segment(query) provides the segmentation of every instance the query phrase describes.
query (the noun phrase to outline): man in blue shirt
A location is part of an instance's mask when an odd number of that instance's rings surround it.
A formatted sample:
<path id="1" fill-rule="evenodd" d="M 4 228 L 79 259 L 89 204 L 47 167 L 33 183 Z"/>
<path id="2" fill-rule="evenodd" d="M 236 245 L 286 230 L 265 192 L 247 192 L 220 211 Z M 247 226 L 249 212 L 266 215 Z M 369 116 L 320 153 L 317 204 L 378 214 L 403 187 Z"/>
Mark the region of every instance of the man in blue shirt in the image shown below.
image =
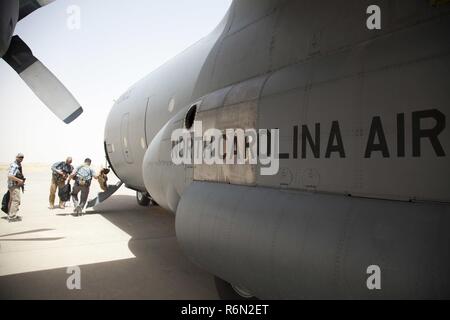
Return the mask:
<path id="1" fill-rule="evenodd" d="M 98 178 L 94 170 L 90 168 L 91 163 L 91 159 L 87 158 L 82 166 L 79 166 L 69 178 L 69 181 L 74 178 L 75 183 L 71 194 L 75 209 L 74 208 L 74 213 L 79 216 L 83 215 L 83 210 L 86 204 L 88 197 L 91 183 L 93 178 L 96 179 Z M 81 198 L 79 202 L 78 195 L 81 191 Z"/>
<path id="2" fill-rule="evenodd" d="M 21 189 L 24 185 L 26 179 L 23 177 L 22 166 L 21 164 L 24 158 L 24 154 L 20 153 L 16 156 L 16 160 L 10 165 L 8 173 L 8 190 L 10 194 L 10 200 L 8 210 L 8 218 L 10 222 L 21 221 L 21 218 L 16 214 L 18 213 L 21 200 Z"/>
<path id="3" fill-rule="evenodd" d="M 51 168 L 52 172 L 52 176 L 51 183 L 49 199 L 49 208 L 52 209 L 54 208 L 55 197 L 57 189 L 60 190 L 65 186 L 67 178 L 71 175 L 74 169 L 72 165 L 72 158 L 68 157 L 65 161 L 58 162 L 54 164 Z M 64 209 L 66 203 L 60 200 L 59 203 L 59 208 Z"/>

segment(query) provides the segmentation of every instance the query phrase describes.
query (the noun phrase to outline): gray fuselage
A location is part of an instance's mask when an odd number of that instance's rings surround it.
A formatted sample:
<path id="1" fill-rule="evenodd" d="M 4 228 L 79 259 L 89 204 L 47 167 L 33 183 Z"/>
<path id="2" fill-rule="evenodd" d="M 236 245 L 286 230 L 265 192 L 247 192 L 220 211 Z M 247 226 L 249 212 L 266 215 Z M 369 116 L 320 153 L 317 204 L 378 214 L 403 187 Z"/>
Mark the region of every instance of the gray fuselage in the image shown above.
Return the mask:
<path id="1" fill-rule="evenodd" d="M 262 298 L 450 298 L 450 148 L 450 130 L 447 125 L 450 108 L 450 5 L 434 7 L 428 1 L 330 1 L 236 0 L 216 30 L 135 85 L 119 99 L 110 113 L 105 130 L 105 147 L 111 166 L 128 187 L 150 194 L 158 204 L 176 214 L 177 237 L 186 254 L 195 262 L 215 275 Z M 280 129 L 280 168 L 276 175 L 260 175 L 260 165 L 175 165 L 171 160 L 171 132 L 185 126 L 186 113 L 195 104 L 196 120 L 203 122 L 203 128 Z M 366 282 L 370 265 L 380 266 L 382 278 L 382 290 L 369 290 Z M 367 6 L 375 4 L 381 8 L 381 30 L 368 30 Z"/>

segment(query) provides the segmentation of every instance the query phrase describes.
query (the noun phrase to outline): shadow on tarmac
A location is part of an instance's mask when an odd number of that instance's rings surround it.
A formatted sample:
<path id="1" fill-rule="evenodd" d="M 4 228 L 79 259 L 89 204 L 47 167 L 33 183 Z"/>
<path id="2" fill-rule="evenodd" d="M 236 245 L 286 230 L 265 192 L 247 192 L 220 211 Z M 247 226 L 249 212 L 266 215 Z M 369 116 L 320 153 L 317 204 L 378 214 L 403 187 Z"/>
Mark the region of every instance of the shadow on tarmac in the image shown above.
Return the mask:
<path id="1" fill-rule="evenodd" d="M 0 277 L 0 299 L 218 299 L 213 276 L 203 271 L 191 263 L 184 255 L 178 245 L 175 235 L 175 219 L 174 215 L 158 207 L 140 207 L 133 196 L 121 195 L 116 195 L 100 205 L 93 211 L 87 214 L 99 214 L 132 237 L 127 245 L 135 258 L 80 266 L 81 270 L 81 290 L 67 290 L 66 282 L 70 274 L 66 274 L 67 268 L 32 272 Z"/>

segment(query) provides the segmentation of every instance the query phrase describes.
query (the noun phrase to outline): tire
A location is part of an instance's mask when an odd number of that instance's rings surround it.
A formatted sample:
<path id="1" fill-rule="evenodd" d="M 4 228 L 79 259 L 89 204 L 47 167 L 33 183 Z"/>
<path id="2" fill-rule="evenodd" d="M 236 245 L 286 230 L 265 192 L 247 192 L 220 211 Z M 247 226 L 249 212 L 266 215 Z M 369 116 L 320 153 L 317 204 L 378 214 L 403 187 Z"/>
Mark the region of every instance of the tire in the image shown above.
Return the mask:
<path id="1" fill-rule="evenodd" d="M 136 192 L 136 197 L 137 203 L 141 206 L 148 206 L 150 204 L 151 200 L 147 193 L 140 192 Z"/>
<path id="2" fill-rule="evenodd" d="M 258 300 L 257 298 L 248 293 L 247 293 L 240 289 L 233 286 L 229 283 L 217 277 L 215 277 L 215 283 L 216 287 L 219 297 L 223 300 Z"/>

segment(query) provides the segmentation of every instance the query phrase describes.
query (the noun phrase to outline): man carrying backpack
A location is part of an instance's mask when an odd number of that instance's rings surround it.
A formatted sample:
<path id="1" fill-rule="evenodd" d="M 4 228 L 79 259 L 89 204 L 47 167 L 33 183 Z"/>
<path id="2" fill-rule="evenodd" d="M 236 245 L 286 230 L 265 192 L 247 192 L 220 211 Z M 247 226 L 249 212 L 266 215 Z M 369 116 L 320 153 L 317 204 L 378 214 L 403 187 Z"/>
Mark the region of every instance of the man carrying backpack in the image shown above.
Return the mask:
<path id="1" fill-rule="evenodd" d="M 11 164 L 9 168 L 8 175 L 8 190 L 10 197 L 8 207 L 8 221 L 11 222 L 21 221 L 21 218 L 17 214 L 21 201 L 21 195 L 20 191 L 24 192 L 24 187 L 25 179 L 23 175 L 22 168 L 22 164 L 24 157 L 23 153 L 19 153 L 16 157 L 16 161 Z"/>
<path id="2" fill-rule="evenodd" d="M 52 176 L 51 183 L 49 199 L 49 209 L 54 209 L 54 205 L 56 194 L 57 188 L 60 192 L 64 188 L 66 184 L 66 180 L 72 173 L 74 169 L 72 165 L 72 158 L 68 157 L 65 162 L 63 161 L 55 163 L 51 168 L 52 172 Z M 64 209 L 65 207 L 65 202 L 60 199 L 59 204 L 59 208 Z"/>
<path id="3" fill-rule="evenodd" d="M 72 199 L 74 203 L 74 213 L 79 216 L 81 216 L 87 201 L 92 180 L 92 178 L 97 179 L 97 177 L 94 170 L 90 168 L 91 163 L 91 159 L 87 158 L 82 166 L 79 166 L 75 171 L 69 178 L 69 184 L 71 179 L 75 179 L 75 183 L 72 192 Z M 81 191 L 81 198 L 79 202 L 78 195 Z"/>

